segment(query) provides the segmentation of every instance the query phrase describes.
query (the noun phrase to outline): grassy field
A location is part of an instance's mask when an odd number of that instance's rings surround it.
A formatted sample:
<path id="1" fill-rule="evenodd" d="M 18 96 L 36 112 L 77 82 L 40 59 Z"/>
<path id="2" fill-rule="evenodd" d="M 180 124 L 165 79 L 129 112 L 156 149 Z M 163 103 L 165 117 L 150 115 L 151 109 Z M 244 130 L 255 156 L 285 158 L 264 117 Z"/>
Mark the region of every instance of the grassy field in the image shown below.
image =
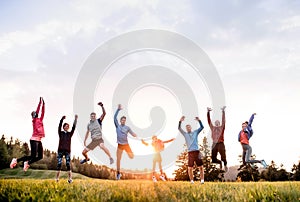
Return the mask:
<path id="1" fill-rule="evenodd" d="M 300 201 L 300 182 L 261 182 L 243 183 L 239 182 L 223 183 L 206 182 L 203 186 L 197 182 L 192 185 L 188 182 L 162 182 L 154 183 L 151 181 L 138 180 L 118 181 L 93 179 L 77 174 L 73 175 L 74 182 L 68 185 L 66 172 L 63 172 L 62 178 L 59 183 L 55 183 L 55 171 L 48 171 L 30 170 L 26 174 L 20 169 L 6 169 L 0 171 L 0 201 L 161 201 L 232 201 Z M 19 177 L 21 179 L 10 179 Z"/>

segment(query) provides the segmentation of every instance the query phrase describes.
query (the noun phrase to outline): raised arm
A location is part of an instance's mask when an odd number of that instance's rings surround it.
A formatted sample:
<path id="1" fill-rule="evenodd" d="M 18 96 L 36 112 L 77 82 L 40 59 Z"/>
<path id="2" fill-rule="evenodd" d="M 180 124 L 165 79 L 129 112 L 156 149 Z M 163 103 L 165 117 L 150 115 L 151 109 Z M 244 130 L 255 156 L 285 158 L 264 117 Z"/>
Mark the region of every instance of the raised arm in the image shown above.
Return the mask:
<path id="1" fill-rule="evenodd" d="M 58 128 L 58 134 L 60 134 L 62 126 L 63 121 L 66 117 L 67 116 L 63 116 L 60 120 Z"/>
<path id="2" fill-rule="evenodd" d="M 249 121 L 248 125 L 251 126 L 253 122 L 254 118 L 254 117 L 256 114 L 257 113 L 253 113 L 250 118 Z"/>
<path id="3" fill-rule="evenodd" d="M 43 97 L 42 100 L 42 109 L 40 119 L 43 120 L 45 111 L 45 103 Z"/>
<path id="4" fill-rule="evenodd" d="M 204 127 L 201 120 L 200 121 L 199 117 L 195 117 L 195 120 L 198 121 L 200 126 L 199 127 L 197 130 L 197 134 L 199 134 L 204 128 Z"/>
<path id="5" fill-rule="evenodd" d="M 182 129 L 181 124 L 184 120 L 185 118 L 185 116 L 182 116 L 180 119 L 178 127 L 178 129 L 183 136 L 185 133 L 186 132 Z"/>
<path id="6" fill-rule="evenodd" d="M 207 110 L 207 118 L 209 126 L 211 129 L 212 130 L 213 129 L 213 125 L 211 121 L 210 115 L 210 111 L 212 111 L 212 109 L 208 107 Z"/>
<path id="7" fill-rule="evenodd" d="M 122 108 L 122 107 L 119 103 L 118 108 L 116 111 L 114 115 L 114 121 L 115 127 L 118 127 L 119 125 L 117 118 L 119 112 Z"/>
<path id="8" fill-rule="evenodd" d="M 75 115 L 75 117 L 71 131 L 71 132 L 72 137 L 76 128 L 77 123 L 78 115 Z"/>
<path id="9" fill-rule="evenodd" d="M 36 110 L 37 116 L 39 113 L 42 102 L 42 97 L 40 97 L 39 103 Z"/>
<path id="10" fill-rule="evenodd" d="M 226 121 L 225 114 L 225 110 L 226 106 L 225 106 L 221 108 L 222 112 L 222 127 L 226 128 L 225 127 L 225 123 Z"/>
<path id="11" fill-rule="evenodd" d="M 171 142 L 175 140 L 175 138 L 172 138 L 172 139 L 164 141 L 163 142 L 163 143 L 167 143 Z"/>
<path id="12" fill-rule="evenodd" d="M 99 118 L 101 122 L 102 122 L 106 114 L 106 112 L 102 102 L 99 102 L 98 104 L 102 109 L 102 114 L 100 118 Z"/>

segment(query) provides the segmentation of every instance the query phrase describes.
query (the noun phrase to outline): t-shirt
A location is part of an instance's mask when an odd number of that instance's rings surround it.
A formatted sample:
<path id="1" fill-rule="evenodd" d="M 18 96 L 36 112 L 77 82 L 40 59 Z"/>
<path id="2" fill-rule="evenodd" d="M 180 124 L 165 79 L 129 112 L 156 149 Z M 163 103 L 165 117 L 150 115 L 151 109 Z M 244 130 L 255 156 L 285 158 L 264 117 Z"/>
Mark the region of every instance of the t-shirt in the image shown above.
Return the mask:
<path id="1" fill-rule="evenodd" d="M 240 142 L 243 144 L 247 144 L 248 145 L 249 144 L 248 133 L 247 133 L 243 131 L 241 131 L 240 136 Z"/>
<path id="2" fill-rule="evenodd" d="M 158 139 L 158 140 L 152 142 L 152 146 L 153 146 L 155 152 L 160 152 L 164 150 L 164 144 L 162 140 Z"/>
<path id="3" fill-rule="evenodd" d="M 98 119 L 94 121 L 90 120 L 90 121 L 87 126 L 87 130 L 91 132 L 91 138 L 94 139 L 101 139 L 102 137 L 102 123 L 100 119 Z"/>

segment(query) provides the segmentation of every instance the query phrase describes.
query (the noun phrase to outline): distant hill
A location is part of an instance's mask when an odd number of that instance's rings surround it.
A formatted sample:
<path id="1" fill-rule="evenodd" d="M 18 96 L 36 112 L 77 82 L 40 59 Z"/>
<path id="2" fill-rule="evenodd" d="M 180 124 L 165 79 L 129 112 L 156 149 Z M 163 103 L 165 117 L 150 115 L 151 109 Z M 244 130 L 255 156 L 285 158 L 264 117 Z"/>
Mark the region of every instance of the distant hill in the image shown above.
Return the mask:
<path id="1" fill-rule="evenodd" d="M 0 179 L 45 179 L 55 179 L 56 177 L 56 171 L 52 170 L 41 170 L 29 169 L 26 173 L 21 169 L 23 168 L 17 168 L 13 169 L 7 168 L 9 169 L 4 169 L 0 170 Z M 90 179 L 90 178 L 80 174 L 76 173 L 72 173 L 72 178 L 75 179 Z M 67 179 L 68 177 L 68 175 L 66 171 L 62 171 L 60 177 L 60 179 Z"/>
<path id="2" fill-rule="evenodd" d="M 232 166 L 228 168 L 228 172 L 224 174 L 224 177 L 226 181 L 235 181 L 238 173 L 238 170 L 236 170 L 240 167 L 238 165 L 236 166 Z"/>

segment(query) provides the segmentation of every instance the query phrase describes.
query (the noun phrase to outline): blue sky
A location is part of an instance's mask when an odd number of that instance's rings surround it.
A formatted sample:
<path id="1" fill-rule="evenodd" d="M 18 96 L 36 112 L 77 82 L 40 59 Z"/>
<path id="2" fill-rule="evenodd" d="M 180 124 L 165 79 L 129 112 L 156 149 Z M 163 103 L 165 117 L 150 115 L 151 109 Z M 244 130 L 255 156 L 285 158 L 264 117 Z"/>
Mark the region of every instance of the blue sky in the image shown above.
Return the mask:
<path id="1" fill-rule="evenodd" d="M 73 93 L 76 80 L 82 66 L 91 53 L 107 40 L 124 33 L 145 28 L 169 30 L 183 35 L 192 40 L 207 53 L 218 71 L 224 86 L 227 109 L 227 122 L 225 136 L 229 165 L 236 165 L 238 156 L 242 149 L 236 139 L 242 122 L 249 118 L 252 112 L 259 114 L 254 122 L 255 134 L 250 142 L 257 157 L 265 158 L 267 162 L 274 160 L 278 164 L 283 163 L 288 168 L 300 158 L 299 146 L 300 137 L 297 131 L 300 97 L 299 91 L 300 83 L 300 13 L 300 2 L 279 0 L 272 1 L 141 1 L 28 1 L 24 2 L 14 1 L 1 1 L 0 6 L 0 117 L 0 132 L 8 136 L 13 136 L 28 142 L 32 131 L 30 113 L 36 106 L 39 96 L 45 96 L 47 107 L 45 122 L 46 136 L 43 146 L 56 151 L 58 138 L 56 134 L 56 127 L 61 116 L 65 114 L 71 123 L 73 114 Z M 138 112 L 142 111 L 135 106 L 145 107 L 149 112 L 151 104 L 139 97 L 147 95 L 147 91 L 136 95 L 129 107 L 132 111 L 123 113 L 131 115 L 138 125 L 145 126 L 149 125 L 149 119 Z M 106 79 L 116 83 L 120 77 L 138 63 L 140 65 L 146 60 L 150 63 L 155 57 L 146 59 L 148 55 L 146 53 L 127 60 L 127 66 L 123 64 L 123 73 L 117 70 L 118 63 Z M 165 109 L 169 114 L 166 132 L 171 135 L 165 137 L 178 137 L 178 141 L 182 141 L 177 133 L 177 122 L 180 115 L 180 110 Z M 200 117 L 206 125 L 206 106 L 211 104 L 205 91 L 199 99 L 199 111 Z M 111 120 L 112 116 L 111 103 L 106 103 L 109 108 L 104 133 L 113 136 L 115 132 Z M 85 134 L 77 134 L 72 143 L 73 154 L 79 156 L 83 147 L 80 137 Z M 166 65 L 176 60 L 163 56 L 159 62 Z M 79 116 L 79 124 L 86 125 L 90 117 Z M 188 71 L 181 74 L 189 77 Z M 169 100 L 175 108 L 176 102 Z M 206 126 L 205 134 L 210 133 Z M 152 94 L 155 89 L 148 89 Z M 109 102 L 107 95 L 104 100 Z M 146 167 L 151 167 L 151 161 Z M 103 86 L 110 86 L 104 82 Z M 202 85 L 201 90 L 206 91 Z M 106 89 L 108 95 L 110 89 Z M 159 89 L 157 93 L 163 93 Z"/>

